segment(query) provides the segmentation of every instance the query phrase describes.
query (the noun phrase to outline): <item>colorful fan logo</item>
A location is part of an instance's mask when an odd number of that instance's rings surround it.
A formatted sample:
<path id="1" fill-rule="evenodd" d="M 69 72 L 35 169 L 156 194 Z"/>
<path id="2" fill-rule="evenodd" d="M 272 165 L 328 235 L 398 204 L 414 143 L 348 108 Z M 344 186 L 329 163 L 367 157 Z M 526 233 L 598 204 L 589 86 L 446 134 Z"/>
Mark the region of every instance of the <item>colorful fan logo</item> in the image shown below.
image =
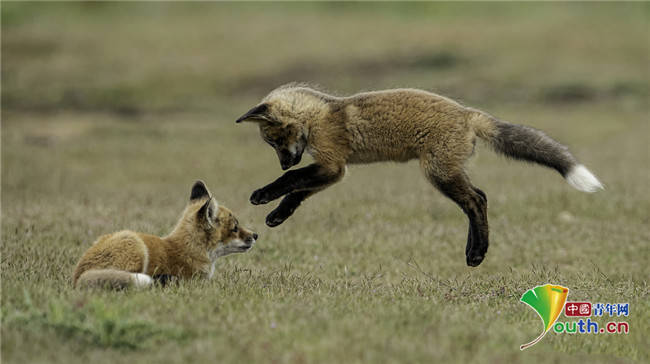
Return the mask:
<path id="1" fill-rule="evenodd" d="M 525 292 L 521 297 L 521 301 L 528 305 L 535 310 L 542 320 L 544 325 L 544 330 L 539 337 L 528 343 L 520 346 L 521 351 L 539 342 L 551 328 L 559 316 L 562 312 L 568 296 L 568 288 L 557 285 L 546 284 L 542 286 L 538 286 Z"/>

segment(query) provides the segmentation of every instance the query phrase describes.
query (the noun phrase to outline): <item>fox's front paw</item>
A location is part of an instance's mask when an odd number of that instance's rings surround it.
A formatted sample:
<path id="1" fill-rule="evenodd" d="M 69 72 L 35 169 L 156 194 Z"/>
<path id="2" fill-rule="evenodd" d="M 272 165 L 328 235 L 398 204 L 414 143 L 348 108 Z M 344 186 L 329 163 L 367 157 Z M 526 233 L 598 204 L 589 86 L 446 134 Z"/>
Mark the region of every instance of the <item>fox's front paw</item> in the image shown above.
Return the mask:
<path id="1" fill-rule="evenodd" d="M 285 221 L 287 217 L 281 215 L 281 214 L 274 210 L 266 217 L 266 222 L 267 226 L 271 227 L 275 227 L 281 224 Z"/>
<path id="2" fill-rule="evenodd" d="M 281 224 L 289 217 L 293 214 L 294 209 L 285 209 L 280 206 L 268 214 L 266 218 L 266 224 L 270 227 L 275 227 Z"/>
<path id="3" fill-rule="evenodd" d="M 265 204 L 271 201 L 271 200 L 263 188 L 257 190 L 253 192 L 250 198 L 250 202 L 255 205 L 264 204 Z"/>

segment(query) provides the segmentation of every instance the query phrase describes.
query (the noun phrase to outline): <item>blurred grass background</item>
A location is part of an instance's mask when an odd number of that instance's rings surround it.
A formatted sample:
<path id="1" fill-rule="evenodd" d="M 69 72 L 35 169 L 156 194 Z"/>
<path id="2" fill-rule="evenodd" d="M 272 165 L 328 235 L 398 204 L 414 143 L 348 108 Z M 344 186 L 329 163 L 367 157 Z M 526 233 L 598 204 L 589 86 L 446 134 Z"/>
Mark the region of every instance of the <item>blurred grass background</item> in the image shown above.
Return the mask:
<path id="1" fill-rule="evenodd" d="M 648 303 L 648 154 L 649 4 L 638 3 L 7 3 L 2 4 L 2 360 L 8 362 L 217 361 L 226 362 L 556 362 L 560 360 L 602 362 L 647 361 Z M 308 200 L 293 217 L 276 229 L 264 227 L 264 217 L 276 204 L 257 208 L 247 203 L 250 193 L 281 174 L 275 154 L 262 142 L 254 125 L 234 125 L 237 117 L 273 88 L 290 81 L 311 81 L 339 94 L 393 87 L 416 87 L 438 92 L 507 120 L 540 128 L 564 143 L 606 183 L 606 191 L 589 196 L 571 189 L 557 174 L 545 169 L 507 161 L 480 147 L 468 167 L 476 185 L 488 193 L 492 243 L 486 261 L 476 270 L 464 266 L 466 220 L 461 211 L 424 181 L 416 163 L 353 166 L 343 182 Z M 182 210 L 194 179 L 205 180 L 215 196 L 262 236 L 253 252 L 221 260 L 215 280 L 141 292 L 76 292 L 68 279 L 79 256 L 98 235 L 124 228 L 166 235 Z M 517 346 L 539 335 L 539 317 L 517 300 L 526 289 L 549 282 L 569 286 L 571 300 L 631 302 L 630 335 L 550 335 L 522 354 Z"/>

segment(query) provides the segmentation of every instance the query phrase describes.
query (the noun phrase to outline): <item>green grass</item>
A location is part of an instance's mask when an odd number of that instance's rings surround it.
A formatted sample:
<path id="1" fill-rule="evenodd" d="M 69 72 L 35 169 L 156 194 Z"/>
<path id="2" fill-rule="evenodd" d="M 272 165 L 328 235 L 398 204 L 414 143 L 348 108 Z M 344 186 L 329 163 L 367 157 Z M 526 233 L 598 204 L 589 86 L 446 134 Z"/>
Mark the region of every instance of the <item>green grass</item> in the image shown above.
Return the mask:
<path id="1" fill-rule="evenodd" d="M 163 342 L 174 338 L 179 339 L 183 337 L 183 333 L 172 330 L 166 330 L 159 328 L 154 322 L 129 318 L 129 307 L 125 305 L 115 305 L 107 306 L 102 299 L 80 300 L 71 305 L 65 301 L 51 300 L 46 311 L 41 311 L 34 306 L 29 294 L 26 290 L 23 304 L 26 310 L 12 312 L 7 315 L 5 322 L 12 326 L 29 327 L 33 330 L 45 330 L 69 340 L 75 340 L 87 345 L 92 346 L 134 349 L 140 348 L 157 339 Z"/>
<path id="2" fill-rule="evenodd" d="M 150 4 L 34 4 L 2 3 L 2 361 L 6 363 L 221 362 L 459 362 L 648 362 L 649 354 L 645 338 L 650 328 L 649 277 L 648 81 L 647 4 Z M 247 202 L 251 192 L 281 174 L 274 152 L 262 142 L 253 124 L 235 125 L 234 120 L 274 87 L 288 81 L 313 81 L 339 93 L 402 86 L 435 90 L 505 119 L 538 127 L 563 142 L 606 183 L 606 191 L 587 195 L 571 189 L 555 172 L 499 158 L 482 145 L 467 166 L 475 184 L 488 194 L 491 244 L 486 261 L 478 268 L 465 267 L 466 218 L 453 203 L 439 194 L 422 178 L 417 163 L 352 166 L 344 181 L 309 199 L 285 224 L 270 230 L 263 219 L 275 205 L 253 206 Z M 204 179 L 215 196 L 261 236 L 253 252 L 221 259 L 213 281 L 192 280 L 146 291 L 75 291 L 69 278 L 78 258 L 98 235 L 124 228 L 165 235 L 177 220 L 195 179 Z M 549 282 L 570 287 L 569 300 L 630 303 L 629 335 L 547 335 L 539 344 L 521 353 L 517 347 L 539 335 L 541 319 L 518 299 L 528 289 Z"/>

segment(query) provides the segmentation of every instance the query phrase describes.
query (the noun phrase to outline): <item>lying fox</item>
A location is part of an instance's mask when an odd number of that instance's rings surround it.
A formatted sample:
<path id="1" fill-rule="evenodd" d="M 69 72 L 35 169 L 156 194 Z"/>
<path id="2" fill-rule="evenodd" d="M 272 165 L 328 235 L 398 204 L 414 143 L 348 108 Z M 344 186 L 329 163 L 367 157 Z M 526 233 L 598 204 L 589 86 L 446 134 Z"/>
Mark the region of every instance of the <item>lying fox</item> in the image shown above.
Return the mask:
<path id="1" fill-rule="evenodd" d="M 586 192 L 594 192 L 602 186 L 596 177 L 577 161 L 567 148 L 536 129 L 504 122 L 484 112 L 464 106 L 448 98 L 429 92 L 412 89 L 400 89 L 361 93 L 348 97 L 335 97 L 302 85 L 290 84 L 275 89 L 259 103 L 235 122 L 249 121 L 258 123 L 263 140 L 275 149 L 283 171 L 298 164 L 305 149 L 313 156 L 315 163 L 303 168 L 287 172 L 275 181 L 253 192 L 250 201 L 254 204 L 265 204 L 285 195 L 279 206 L 266 217 L 267 225 L 273 227 L 283 223 L 307 197 L 342 179 L 348 163 L 367 163 L 383 161 L 406 161 L 419 158 L 421 168 L 428 180 L 446 196 L 456 202 L 469 218 L 469 230 L 466 248 L 466 261 L 469 266 L 478 266 L 483 260 L 488 248 L 487 198 L 484 192 L 472 185 L 463 165 L 473 152 L 477 137 L 485 141 L 496 151 L 509 157 L 540 164 L 557 170 L 573 187 Z"/>
<path id="2" fill-rule="evenodd" d="M 185 278 L 197 275 L 211 278 L 214 272 L 216 258 L 233 253 L 240 253 L 250 250 L 258 237 L 256 233 L 240 226 L 232 212 L 215 201 L 202 181 L 197 181 L 192 188 L 189 203 L 173 231 L 168 236 L 161 238 L 156 236 L 128 231 L 122 231 L 101 236 L 83 255 L 77 265 L 73 275 L 74 287 L 109 287 L 119 289 L 131 286 L 140 288 L 150 286 L 156 279 Z"/>

